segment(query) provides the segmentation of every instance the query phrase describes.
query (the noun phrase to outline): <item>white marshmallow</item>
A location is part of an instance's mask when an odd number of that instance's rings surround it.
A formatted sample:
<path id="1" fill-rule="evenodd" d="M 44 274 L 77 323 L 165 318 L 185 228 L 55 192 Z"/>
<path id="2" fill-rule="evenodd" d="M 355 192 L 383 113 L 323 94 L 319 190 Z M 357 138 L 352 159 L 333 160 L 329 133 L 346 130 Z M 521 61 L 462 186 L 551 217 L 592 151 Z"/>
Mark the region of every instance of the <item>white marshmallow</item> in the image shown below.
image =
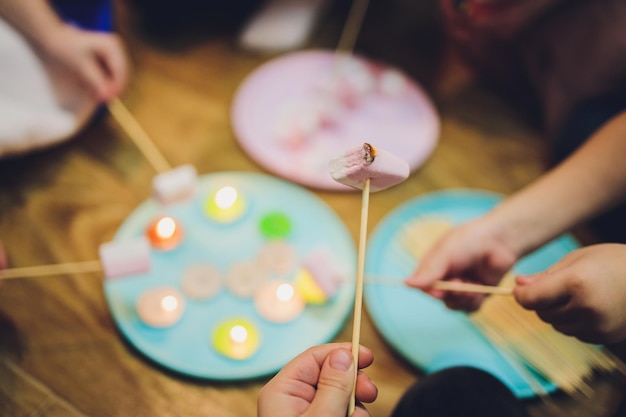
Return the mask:
<path id="1" fill-rule="evenodd" d="M 124 241 L 113 241 L 100 245 L 99 250 L 100 260 L 103 268 L 105 279 L 116 278 L 121 276 L 138 274 L 148 272 L 151 266 L 150 253 L 150 246 L 148 242 L 144 237 L 139 239 Z"/>
<path id="2" fill-rule="evenodd" d="M 382 94 L 389 96 L 397 96 L 406 91 L 408 84 L 406 78 L 400 71 L 394 70 L 386 70 L 380 75 L 379 80 L 379 89 Z"/>
<path id="3" fill-rule="evenodd" d="M 331 90 L 336 98 L 340 100 L 344 105 L 350 108 L 356 107 L 362 100 L 375 91 L 376 85 L 376 80 L 369 67 L 362 61 L 355 58 L 349 57 L 343 59 L 332 76 L 335 77 L 334 83 L 328 83 L 334 89 Z"/>
<path id="4" fill-rule="evenodd" d="M 187 200 L 194 196 L 197 185 L 197 170 L 191 165 L 187 164 L 159 174 L 153 178 L 153 190 L 155 198 L 162 204 L 166 205 Z"/>

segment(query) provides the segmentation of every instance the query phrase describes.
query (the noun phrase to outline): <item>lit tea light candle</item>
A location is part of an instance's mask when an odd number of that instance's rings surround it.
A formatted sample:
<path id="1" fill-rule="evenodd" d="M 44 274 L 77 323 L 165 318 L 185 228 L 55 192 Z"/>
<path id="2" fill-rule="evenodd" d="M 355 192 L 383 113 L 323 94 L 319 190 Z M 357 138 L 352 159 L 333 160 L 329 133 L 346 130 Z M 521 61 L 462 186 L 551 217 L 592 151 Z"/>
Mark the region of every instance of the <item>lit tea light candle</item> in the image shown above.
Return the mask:
<path id="1" fill-rule="evenodd" d="M 150 326 L 159 328 L 172 326 L 181 319 L 185 306 L 183 297 L 176 289 L 169 287 L 160 287 L 144 292 L 139 298 L 136 305 L 137 312 L 141 320 L 146 324 Z"/>
<path id="2" fill-rule="evenodd" d="M 270 321 L 280 323 L 288 322 L 298 317 L 304 309 L 306 303 L 290 282 L 279 280 L 272 280 L 259 287 L 255 294 L 254 299 L 255 308 L 261 316 Z"/>
<path id="3" fill-rule="evenodd" d="M 258 332 L 254 325 L 246 320 L 237 318 L 228 320 L 218 325 L 214 333 L 213 342 L 213 346 L 220 354 L 233 359 L 241 360 L 246 359 L 253 355 L 258 349 L 260 341 L 260 337 Z"/>
<path id="4" fill-rule="evenodd" d="M 243 215 L 246 209 L 246 201 L 238 190 L 231 186 L 224 186 L 210 196 L 205 205 L 205 211 L 208 217 L 220 223 L 229 223 L 235 221 Z"/>
<path id="5" fill-rule="evenodd" d="M 164 216 L 156 219 L 149 225 L 146 231 L 146 235 L 152 246 L 157 249 L 162 250 L 171 250 L 178 246 L 182 240 L 183 234 L 182 228 L 178 222 L 173 218 L 169 216 Z"/>

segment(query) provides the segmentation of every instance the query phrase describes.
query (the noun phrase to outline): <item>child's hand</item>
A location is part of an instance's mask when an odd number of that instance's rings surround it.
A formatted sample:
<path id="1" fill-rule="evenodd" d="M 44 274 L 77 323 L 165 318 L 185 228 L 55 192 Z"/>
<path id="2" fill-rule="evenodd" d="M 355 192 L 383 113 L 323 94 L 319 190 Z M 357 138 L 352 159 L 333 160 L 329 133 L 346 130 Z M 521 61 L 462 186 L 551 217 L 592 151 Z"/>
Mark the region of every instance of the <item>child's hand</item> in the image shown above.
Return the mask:
<path id="1" fill-rule="evenodd" d="M 365 373 L 360 372 L 356 373 L 354 366 L 349 343 L 329 344 L 313 347 L 304 352 L 291 361 L 273 378 L 265 386 L 259 395 L 257 417 L 302 417 L 306 416 L 345 417 L 352 393 L 355 375 L 357 375 L 356 386 L 356 400 L 364 402 L 373 402 L 377 395 L 377 389 Z M 371 350 L 360 347 L 358 369 L 368 367 L 374 359 Z M 363 407 L 357 407 L 352 417 L 365 417 L 369 415 Z"/>
<path id="2" fill-rule="evenodd" d="M 116 34 L 104 32 L 89 31 L 76 28 L 68 24 L 62 24 L 40 42 L 39 46 L 44 58 L 52 65 L 62 71 L 73 75 L 99 102 L 104 102 L 118 96 L 126 86 L 128 79 L 128 69 L 127 60 L 121 40 Z"/>
<path id="3" fill-rule="evenodd" d="M 416 270 L 406 281 L 407 285 L 424 290 L 433 296 L 442 300 L 449 308 L 468 311 L 473 311 L 478 309 L 486 296 L 482 294 L 460 293 L 432 289 L 433 283 L 439 280 L 457 280 L 495 286 L 509 270 L 520 256 L 513 247 L 511 243 L 502 238 L 497 224 L 493 224 L 485 217 L 454 228 L 445 235 L 420 259 Z"/>
<path id="4" fill-rule="evenodd" d="M 576 337 L 586 342 L 601 343 L 614 343 L 626 340 L 626 244 L 600 244 L 579 249 L 571 253 L 546 271 L 534 275 L 517 277 L 517 286 L 513 292 L 517 300 L 524 308 L 536 311 L 540 318 L 562 333 Z"/>

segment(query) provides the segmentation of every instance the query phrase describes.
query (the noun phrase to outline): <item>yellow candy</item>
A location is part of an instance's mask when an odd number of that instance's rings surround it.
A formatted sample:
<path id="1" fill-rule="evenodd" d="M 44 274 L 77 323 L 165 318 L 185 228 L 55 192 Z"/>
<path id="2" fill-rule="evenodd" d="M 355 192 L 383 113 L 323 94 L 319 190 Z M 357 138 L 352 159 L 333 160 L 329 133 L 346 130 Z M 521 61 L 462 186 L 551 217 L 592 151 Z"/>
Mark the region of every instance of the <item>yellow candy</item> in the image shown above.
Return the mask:
<path id="1" fill-rule="evenodd" d="M 306 302 L 312 304 L 321 304 L 327 302 L 328 297 L 307 269 L 301 269 L 298 273 L 295 279 L 295 286 L 296 290 L 305 301 Z"/>

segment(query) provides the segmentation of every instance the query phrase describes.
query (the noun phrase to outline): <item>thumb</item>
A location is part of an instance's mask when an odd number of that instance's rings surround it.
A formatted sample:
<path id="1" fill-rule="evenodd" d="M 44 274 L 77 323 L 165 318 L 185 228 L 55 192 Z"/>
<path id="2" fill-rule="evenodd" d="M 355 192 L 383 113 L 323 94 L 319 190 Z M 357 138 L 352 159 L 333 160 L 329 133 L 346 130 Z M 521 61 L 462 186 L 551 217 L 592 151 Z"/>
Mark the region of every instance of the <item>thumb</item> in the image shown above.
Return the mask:
<path id="1" fill-rule="evenodd" d="M 530 275 L 525 275 L 516 277 L 516 286 L 514 290 L 514 295 L 518 303 L 523 307 L 530 310 L 545 310 L 563 304 L 567 298 L 567 294 L 564 290 L 564 286 L 559 273 L 545 271 Z"/>
<path id="2" fill-rule="evenodd" d="M 445 260 L 438 254 L 432 254 L 434 255 L 424 257 L 418 265 L 416 270 L 405 282 L 407 285 L 421 289 L 427 289 L 436 281 L 442 279 L 446 276 L 446 268 L 447 268 Z"/>
<path id="3" fill-rule="evenodd" d="M 339 417 L 345 417 L 347 412 L 356 376 L 351 352 L 345 349 L 337 349 L 329 354 L 324 363 L 321 370 L 316 393 L 307 413 L 312 416 Z"/>

